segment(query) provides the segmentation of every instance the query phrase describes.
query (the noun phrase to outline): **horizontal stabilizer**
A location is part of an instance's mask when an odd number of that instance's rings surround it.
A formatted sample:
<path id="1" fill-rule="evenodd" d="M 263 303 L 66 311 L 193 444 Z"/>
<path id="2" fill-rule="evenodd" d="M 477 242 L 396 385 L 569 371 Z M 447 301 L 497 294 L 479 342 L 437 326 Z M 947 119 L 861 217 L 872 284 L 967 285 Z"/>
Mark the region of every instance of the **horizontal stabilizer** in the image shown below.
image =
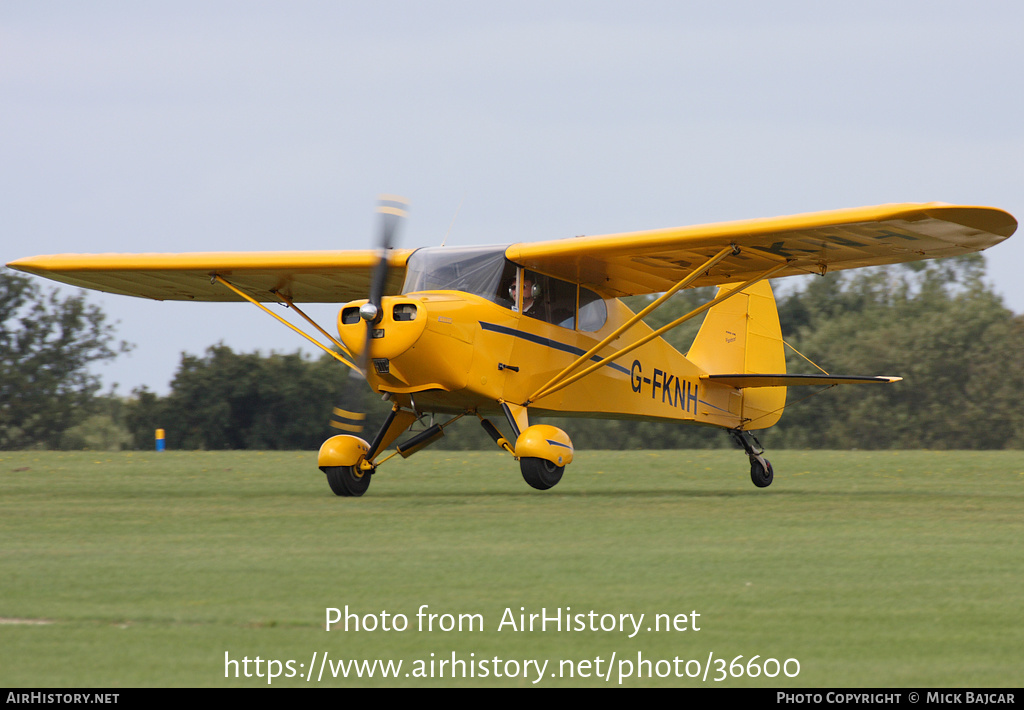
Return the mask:
<path id="1" fill-rule="evenodd" d="M 810 385 L 828 386 L 844 384 L 889 383 L 901 381 L 902 377 L 864 376 L 801 375 L 797 374 L 717 374 L 703 376 L 699 379 L 706 381 L 720 383 L 736 388 L 779 387 Z"/>

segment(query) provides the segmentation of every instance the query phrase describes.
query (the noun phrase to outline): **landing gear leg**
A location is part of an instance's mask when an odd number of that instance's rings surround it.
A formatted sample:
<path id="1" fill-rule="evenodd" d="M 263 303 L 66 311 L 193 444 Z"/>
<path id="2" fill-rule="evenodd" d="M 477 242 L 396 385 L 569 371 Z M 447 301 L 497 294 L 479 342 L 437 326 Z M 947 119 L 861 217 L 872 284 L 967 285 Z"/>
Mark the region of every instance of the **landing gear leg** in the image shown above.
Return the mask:
<path id="1" fill-rule="evenodd" d="M 773 480 L 773 469 L 770 463 L 763 455 L 764 449 L 753 435 L 745 431 L 731 430 L 730 433 L 734 439 L 746 452 L 750 461 L 750 474 L 753 484 L 761 489 L 770 485 Z"/>
<path id="2" fill-rule="evenodd" d="M 318 455 L 318 466 L 325 474 L 331 490 L 338 496 L 351 497 L 362 496 L 369 487 L 372 475 L 377 467 L 373 459 L 380 450 L 385 448 L 417 419 L 415 413 L 400 409 L 396 404 L 371 444 L 360 438 L 350 435 L 337 435 L 324 442 Z"/>

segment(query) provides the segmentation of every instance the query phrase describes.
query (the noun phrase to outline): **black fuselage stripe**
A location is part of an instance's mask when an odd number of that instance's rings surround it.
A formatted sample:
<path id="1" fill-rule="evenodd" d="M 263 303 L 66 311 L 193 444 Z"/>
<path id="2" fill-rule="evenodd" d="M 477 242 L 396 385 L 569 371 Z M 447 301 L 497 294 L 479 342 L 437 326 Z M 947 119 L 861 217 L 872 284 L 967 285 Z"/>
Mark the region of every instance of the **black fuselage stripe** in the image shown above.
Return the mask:
<path id="1" fill-rule="evenodd" d="M 522 339 L 530 342 L 574 355 L 578 357 L 584 355 L 587 351 L 549 338 L 525 332 L 519 330 L 481 321 L 479 326 L 486 330 Z M 627 368 L 609 361 L 607 366 L 628 376 L 630 372 Z M 598 362 L 603 358 L 595 355 L 590 358 L 591 361 Z"/>

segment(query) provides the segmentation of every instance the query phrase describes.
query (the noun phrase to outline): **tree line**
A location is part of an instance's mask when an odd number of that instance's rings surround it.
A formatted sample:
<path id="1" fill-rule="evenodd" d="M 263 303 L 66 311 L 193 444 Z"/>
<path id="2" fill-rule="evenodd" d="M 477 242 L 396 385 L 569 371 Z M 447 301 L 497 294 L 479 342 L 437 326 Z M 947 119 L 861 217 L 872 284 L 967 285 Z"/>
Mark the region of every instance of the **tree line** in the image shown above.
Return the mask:
<path id="1" fill-rule="evenodd" d="M 917 448 L 954 449 L 1024 448 L 1024 319 L 1007 309 L 985 281 L 984 259 L 978 254 L 964 257 L 837 273 L 792 284 L 775 282 L 789 372 L 870 375 L 902 375 L 900 384 L 789 389 L 787 409 L 778 425 L 757 435 L 767 448 L 862 449 Z M 155 429 L 165 429 L 168 449 L 316 449 L 326 437 L 338 432 L 328 426 L 335 405 L 369 412 L 366 436 L 370 436 L 389 409 L 365 384 L 355 386 L 346 369 L 327 355 L 316 359 L 299 353 L 238 353 L 219 343 L 200 355 L 184 354 L 167 396 L 139 388 L 127 396 L 100 394 L 98 378 L 88 373 L 90 363 L 113 358 L 130 346 L 118 341 L 102 313 L 79 295 L 61 299 L 22 276 L 5 271 L 0 286 L 0 449 L 33 448 L 152 449 Z M 712 448 L 734 445 L 721 430 L 662 422 L 555 418 L 543 420 L 565 429 L 579 449 Z M 475 419 L 463 418 L 434 447 L 468 449 L 494 447 Z M 679 293 L 647 319 L 655 328 L 706 302 L 714 290 L 700 289 Z M 699 318 L 667 334 L 671 343 L 685 353 L 699 326 Z M 634 296 L 630 304 L 637 310 L 652 299 Z"/>

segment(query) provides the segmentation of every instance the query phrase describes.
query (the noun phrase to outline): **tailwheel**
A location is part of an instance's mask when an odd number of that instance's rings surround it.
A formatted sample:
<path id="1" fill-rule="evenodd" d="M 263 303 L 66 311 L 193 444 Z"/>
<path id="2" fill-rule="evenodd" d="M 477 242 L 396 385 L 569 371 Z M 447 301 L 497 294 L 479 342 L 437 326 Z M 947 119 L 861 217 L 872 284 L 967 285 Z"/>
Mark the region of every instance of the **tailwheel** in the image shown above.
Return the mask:
<path id="1" fill-rule="evenodd" d="M 559 466 L 545 459 L 533 457 L 522 457 L 520 461 L 522 475 L 527 484 L 538 490 L 546 490 L 551 488 L 559 482 L 564 471 L 564 466 Z"/>
<path id="2" fill-rule="evenodd" d="M 768 487 L 773 482 L 773 469 L 769 461 L 760 456 L 750 456 L 751 467 L 750 471 L 751 479 L 754 485 L 760 488 Z"/>
<path id="3" fill-rule="evenodd" d="M 358 465 L 354 466 L 337 466 L 323 467 L 322 469 L 326 475 L 329 486 L 336 495 L 346 497 L 358 497 L 363 495 L 369 487 L 371 479 L 371 471 L 364 471 Z"/>
<path id="4" fill-rule="evenodd" d="M 744 449 L 748 456 L 751 465 L 750 472 L 751 479 L 754 485 L 759 488 L 769 487 L 773 480 L 773 469 L 769 461 L 763 457 L 764 449 L 756 438 L 749 432 L 736 429 L 729 432 L 738 445 Z"/>

